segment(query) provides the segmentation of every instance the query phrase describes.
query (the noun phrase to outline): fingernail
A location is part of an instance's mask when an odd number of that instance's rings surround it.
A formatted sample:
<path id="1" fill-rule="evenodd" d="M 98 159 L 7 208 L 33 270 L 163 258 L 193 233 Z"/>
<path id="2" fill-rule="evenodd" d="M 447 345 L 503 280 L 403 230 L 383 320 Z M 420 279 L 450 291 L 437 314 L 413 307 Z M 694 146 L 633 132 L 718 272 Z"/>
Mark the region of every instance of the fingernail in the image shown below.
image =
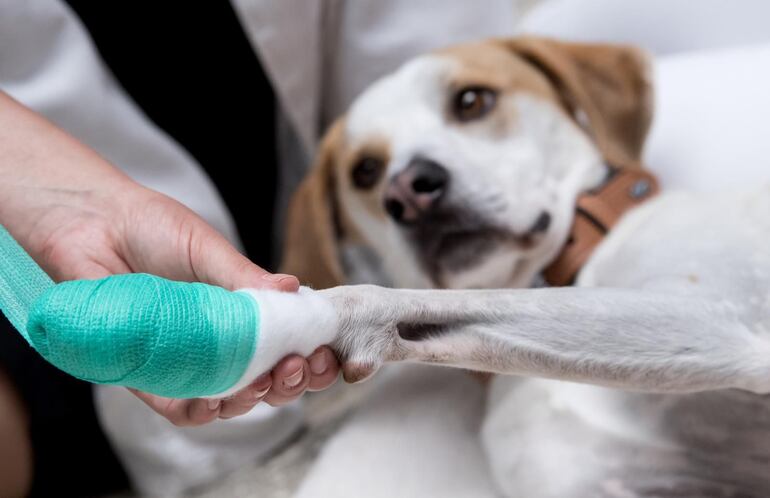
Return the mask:
<path id="1" fill-rule="evenodd" d="M 269 386 L 263 390 L 253 392 L 253 398 L 256 400 L 261 400 L 268 392 L 270 390 L 271 386 Z"/>
<path id="2" fill-rule="evenodd" d="M 301 383 L 303 379 L 303 374 L 304 372 L 302 367 L 294 373 L 286 377 L 283 381 L 284 385 L 291 388 L 295 387 Z"/>
<path id="3" fill-rule="evenodd" d="M 209 410 L 213 411 L 218 409 L 220 407 L 221 401 L 220 399 L 211 399 L 209 400 L 208 401 L 208 406 Z"/>
<path id="4" fill-rule="evenodd" d="M 283 281 L 294 277 L 291 276 L 286 274 L 275 274 L 267 273 L 262 275 L 262 279 L 275 283 L 279 283 Z"/>
<path id="5" fill-rule="evenodd" d="M 319 352 L 309 358 L 309 364 L 311 372 L 316 375 L 321 375 L 327 370 L 328 366 L 326 356 L 323 352 Z"/>

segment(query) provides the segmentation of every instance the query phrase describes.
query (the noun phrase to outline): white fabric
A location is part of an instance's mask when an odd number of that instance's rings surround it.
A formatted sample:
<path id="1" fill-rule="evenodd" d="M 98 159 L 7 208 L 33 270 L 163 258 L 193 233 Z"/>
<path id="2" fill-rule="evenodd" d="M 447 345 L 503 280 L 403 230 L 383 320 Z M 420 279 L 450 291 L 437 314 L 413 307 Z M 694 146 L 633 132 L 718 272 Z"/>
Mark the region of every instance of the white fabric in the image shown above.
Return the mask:
<path id="1" fill-rule="evenodd" d="M 701 52 L 682 53 L 658 58 L 655 66 L 656 114 L 645 152 L 645 163 L 659 176 L 664 188 L 711 192 L 742 188 L 770 181 L 770 141 L 768 137 L 767 117 L 770 113 L 770 40 L 764 44 Z"/>
<path id="2" fill-rule="evenodd" d="M 374 385 L 362 406 L 346 420 L 345 424 L 326 445 L 295 496 L 299 498 L 333 497 L 402 498 L 457 497 L 489 498 L 497 496 L 481 445 L 479 431 L 485 410 L 485 386 L 462 370 L 419 365 L 392 365 L 381 371 L 371 381 Z"/>
<path id="3" fill-rule="evenodd" d="M 110 441 L 117 450 L 137 492 L 145 496 L 182 496 L 195 487 L 208 484 L 240 467 L 257 461 L 273 452 L 295 433 L 301 420 L 301 413 L 296 405 L 285 409 L 274 409 L 266 405 L 259 405 L 246 415 L 227 420 L 218 420 L 201 427 L 179 428 L 155 413 L 124 388 L 101 386 L 94 392 L 102 427 L 110 437 Z"/>
<path id="4" fill-rule="evenodd" d="M 658 55 L 662 55 L 695 50 L 705 50 L 747 45 L 767 41 L 769 36 L 770 3 L 765 0 L 641 0 L 547 0 L 535 7 L 517 27 L 517 33 L 529 33 L 577 41 L 626 43 L 641 46 Z"/>
<path id="5" fill-rule="evenodd" d="M 664 187 L 697 191 L 714 191 L 737 188 L 770 180 L 770 142 L 767 138 L 766 116 L 770 115 L 770 31 L 770 3 L 763 0 L 739 0 L 728 2 L 717 0 L 590 0 L 549 0 L 535 7 L 517 28 L 517 32 L 549 36 L 576 41 L 630 43 L 644 48 L 654 55 L 653 83 L 655 91 L 655 111 L 652 128 L 645 149 L 645 164 L 659 176 Z"/>
<path id="6" fill-rule="evenodd" d="M 296 130 L 304 147 L 309 151 L 313 151 L 318 132 L 318 102 L 320 94 L 323 43 L 321 25 L 323 18 L 324 2 L 319 0 L 232 0 L 234 6 L 275 90 L 276 95 L 291 124 Z"/>

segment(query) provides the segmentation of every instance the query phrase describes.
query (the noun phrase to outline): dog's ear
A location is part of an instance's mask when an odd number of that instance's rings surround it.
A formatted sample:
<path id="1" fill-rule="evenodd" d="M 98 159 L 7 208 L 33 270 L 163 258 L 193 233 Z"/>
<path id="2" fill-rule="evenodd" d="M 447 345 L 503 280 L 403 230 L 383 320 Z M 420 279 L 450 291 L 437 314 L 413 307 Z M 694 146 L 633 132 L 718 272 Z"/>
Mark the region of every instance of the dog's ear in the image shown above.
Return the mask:
<path id="1" fill-rule="evenodd" d="M 297 276 L 303 284 L 309 285 L 317 289 L 332 287 L 344 283 L 344 276 L 340 262 L 338 248 L 339 228 L 336 215 L 335 176 L 335 163 L 337 150 L 342 134 L 342 121 L 338 120 L 329 130 L 322 141 L 313 167 L 292 197 L 288 211 L 285 243 L 281 271 Z"/>
<path id="2" fill-rule="evenodd" d="M 555 87 L 566 108 L 577 122 L 589 132 L 607 161 L 614 166 L 627 167 L 640 167 L 642 148 L 651 122 L 653 97 L 649 76 L 649 62 L 646 53 L 639 49 L 622 45 L 569 43 L 534 37 L 523 37 L 502 42 L 525 60 L 543 72 Z"/>

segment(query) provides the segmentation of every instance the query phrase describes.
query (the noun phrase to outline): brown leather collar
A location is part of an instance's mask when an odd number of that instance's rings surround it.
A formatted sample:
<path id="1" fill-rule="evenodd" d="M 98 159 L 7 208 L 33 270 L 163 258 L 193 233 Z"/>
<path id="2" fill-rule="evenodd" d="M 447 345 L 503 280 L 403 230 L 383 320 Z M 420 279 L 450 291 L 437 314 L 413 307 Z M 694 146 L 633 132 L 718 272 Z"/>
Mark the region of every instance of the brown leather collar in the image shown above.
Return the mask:
<path id="1" fill-rule="evenodd" d="M 656 178 L 650 173 L 640 169 L 621 169 L 611 168 L 606 182 L 596 189 L 580 196 L 577 203 L 575 216 L 569 237 L 562 251 L 557 257 L 545 270 L 543 275 L 547 283 L 553 286 L 565 286 L 574 283 L 575 278 L 594 250 L 624 213 L 644 202 L 658 193 L 659 187 Z"/>

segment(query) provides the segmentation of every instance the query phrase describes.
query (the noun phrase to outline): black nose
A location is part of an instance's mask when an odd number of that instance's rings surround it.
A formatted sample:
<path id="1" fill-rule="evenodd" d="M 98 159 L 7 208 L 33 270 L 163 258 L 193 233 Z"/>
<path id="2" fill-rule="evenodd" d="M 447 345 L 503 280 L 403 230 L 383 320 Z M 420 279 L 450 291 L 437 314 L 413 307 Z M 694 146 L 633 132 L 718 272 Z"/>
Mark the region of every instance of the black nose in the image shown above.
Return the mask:
<path id="1" fill-rule="evenodd" d="M 446 191 L 449 183 L 450 176 L 447 170 L 437 162 L 424 158 L 414 158 L 407 167 L 393 178 L 386 189 L 384 203 L 385 209 L 394 220 L 400 223 L 409 224 L 417 222 L 433 210 Z"/>
<path id="2" fill-rule="evenodd" d="M 447 170 L 439 164 L 433 161 L 425 159 L 419 159 L 411 162 L 408 169 L 412 170 L 414 176 L 411 182 L 411 186 L 413 191 L 418 194 L 441 194 L 448 183 L 449 177 Z"/>
<path id="3" fill-rule="evenodd" d="M 551 215 L 547 212 L 543 210 L 530 229 L 530 234 L 534 234 L 544 232 L 546 232 L 550 226 L 552 219 Z"/>

